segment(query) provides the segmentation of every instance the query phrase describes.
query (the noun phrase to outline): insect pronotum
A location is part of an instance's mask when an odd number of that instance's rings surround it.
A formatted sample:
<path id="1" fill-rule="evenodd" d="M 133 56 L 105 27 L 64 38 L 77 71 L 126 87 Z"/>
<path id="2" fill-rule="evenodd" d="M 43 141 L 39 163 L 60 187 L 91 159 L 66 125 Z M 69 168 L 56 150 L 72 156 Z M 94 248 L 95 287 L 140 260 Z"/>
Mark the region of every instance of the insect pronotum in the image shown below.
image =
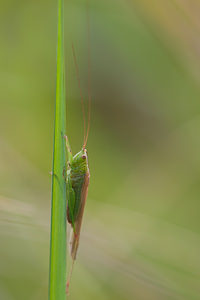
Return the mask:
<path id="1" fill-rule="evenodd" d="M 70 253 L 72 258 L 72 265 L 68 277 L 66 288 L 66 292 L 69 293 L 69 288 L 70 280 L 72 273 L 74 262 L 76 258 L 79 242 L 82 220 L 86 201 L 87 197 L 90 175 L 88 163 L 88 157 L 86 148 L 90 125 L 91 106 L 90 69 L 90 52 L 88 55 L 88 116 L 87 133 L 86 130 L 85 112 L 84 105 L 84 100 L 81 88 L 80 80 L 79 71 L 74 48 L 72 43 L 72 48 L 77 77 L 80 93 L 84 124 L 84 140 L 82 148 L 80 152 L 73 156 L 72 153 L 68 138 L 65 136 L 66 141 L 67 155 L 68 156 L 66 176 L 67 192 L 67 218 L 68 222 L 71 226 L 71 232 L 69 242 Z M 90 48 L 89 35 L 89 16 L 88 18 L 88 52 L 89 52 Z"/>

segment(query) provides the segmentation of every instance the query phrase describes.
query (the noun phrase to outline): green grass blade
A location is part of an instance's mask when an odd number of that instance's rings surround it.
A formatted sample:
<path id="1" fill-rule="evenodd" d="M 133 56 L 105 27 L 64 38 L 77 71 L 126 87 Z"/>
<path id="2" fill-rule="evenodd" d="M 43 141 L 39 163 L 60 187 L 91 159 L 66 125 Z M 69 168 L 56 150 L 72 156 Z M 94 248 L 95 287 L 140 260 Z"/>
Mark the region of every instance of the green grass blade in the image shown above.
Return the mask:
<path id="1" fill-rule="evenodd" d="M 58 0 L 58 30 L 57 53 L 57 69 L 56 92 L 55 119 L 53 161 L 52 191 L 51 221 L 51 231 L 50 254 L 49 283 L 49 300 L 62 300 L 66 299 L 65 289 L 66 281 L 66 185 L 63 173 L 65 162 L 65 144 L 64 140 L 66 117 L 65 98 L 64 75 L 64 8 L 63 0 Z"/>

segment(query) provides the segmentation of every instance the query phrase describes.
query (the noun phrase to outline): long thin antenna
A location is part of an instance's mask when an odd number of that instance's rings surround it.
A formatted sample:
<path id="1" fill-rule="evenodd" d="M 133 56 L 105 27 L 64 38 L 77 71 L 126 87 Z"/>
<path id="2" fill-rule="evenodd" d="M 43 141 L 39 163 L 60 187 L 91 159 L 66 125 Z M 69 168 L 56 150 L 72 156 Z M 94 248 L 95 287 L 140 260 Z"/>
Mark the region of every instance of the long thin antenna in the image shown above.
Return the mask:
<path id="1" fill-rule="evenodd" d="M 83 116 L 84 128 L 84 136 L 83 149 L 86 143 L 86 118 L 84 104 L 84 99 L 81 87 L 79 71 L 78 64 L 77 62 L 74 46 L 72 42 L 72 49 L 73 55 L 76 71 L 77 78 L 78 82 L 79 88 L 81 99 L 81 103 Z"/>
<path id="2" fill-rule="evenodd" d="M 90 22 L 89 13 L 88 2 L 87 5 L 87 32 L 88 50 L 88 118 L 87 131 L 84 146 L 85 149 L 87 142 L 90 128 L 91 112 L 91 78 L 91 60 L 90 43 Z"/>

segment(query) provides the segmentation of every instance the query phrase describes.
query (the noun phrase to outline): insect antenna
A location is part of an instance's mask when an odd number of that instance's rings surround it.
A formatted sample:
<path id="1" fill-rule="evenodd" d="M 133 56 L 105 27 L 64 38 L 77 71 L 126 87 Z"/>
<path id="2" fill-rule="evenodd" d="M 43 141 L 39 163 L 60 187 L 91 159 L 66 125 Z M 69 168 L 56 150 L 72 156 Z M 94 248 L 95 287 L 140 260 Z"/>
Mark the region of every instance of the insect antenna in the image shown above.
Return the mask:
<path id="1" fill-rule="evenodd" d="M 86 119 L 84 103 L 84 99 L 81 87 L 81 84 L 79 70 L 78 65 L 76 57 L 75 49 L 73 43 L 72 44 L 72 49 L 74 61 L 76 72 L 77 79 L 80 93 L 81 99 L 81 103 L 83 116 L 84 128 L 84 140 L 83 145 L 85 145 L 86 137 Z"/>
<path id="2" fill-rule="evenodd" d="M 88 2 L 87 5 L 87 33 L 88 51 L 88 118 L 87 131 L 84 146 L 83 144 L 83 148 L 85 148 L 87 144 L 88 137 L 90 129 L 91 110 L 91 76 L 91 60 L 90 43 L 90 22 L 89 13 Z"/>

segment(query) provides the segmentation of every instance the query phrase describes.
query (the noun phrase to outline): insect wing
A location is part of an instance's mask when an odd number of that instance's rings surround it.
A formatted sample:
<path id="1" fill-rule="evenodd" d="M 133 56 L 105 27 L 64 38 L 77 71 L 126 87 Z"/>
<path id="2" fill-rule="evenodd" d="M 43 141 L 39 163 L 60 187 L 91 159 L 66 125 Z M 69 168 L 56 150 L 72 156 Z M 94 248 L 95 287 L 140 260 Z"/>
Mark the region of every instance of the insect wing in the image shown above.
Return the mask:
<path id="1" fill-rule="evenodd" d="M 80 209 L 77 218 L 75 222 L 75 233 L 74 235 L 74 231 L 72 231 L 70 241 L 70 250 L 72 258 L 74 261 L 76 258 L 76 256 L 78 248 L 80 235 L 81 228 L 83 215 L 86 201 L 88 192 L 89 181 L 90 175 L 89 170 L 88 170 L 85 176 L 84 182 L 82 187 L 80 203 Z"/>

